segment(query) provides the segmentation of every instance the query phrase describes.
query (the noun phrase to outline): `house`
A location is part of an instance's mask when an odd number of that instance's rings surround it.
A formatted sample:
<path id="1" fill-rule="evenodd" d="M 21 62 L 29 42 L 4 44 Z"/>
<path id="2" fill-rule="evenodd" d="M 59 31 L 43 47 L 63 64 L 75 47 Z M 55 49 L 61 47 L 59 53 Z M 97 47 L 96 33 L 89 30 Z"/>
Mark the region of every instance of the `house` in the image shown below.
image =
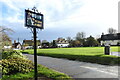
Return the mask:
<path id="1" fill-rule="evenodd" d="M 23 49 L 33 49 L 34 47 L 34 40 L 23 40 L 22 47 L 23 45 Z M 41 44 L 40 40 L 37 40 L 37 48 L 41 48 Z"/>
<path id="2" fill-rule="evenodd" d="M 119 45 L 120 47 L 120 33 L 115 33 L 117 34 L 105 34 L 107 35 L 102 34 L 101 37 L 101 44 L 102 46 L 109 45 L 115 45 L 113 46 Z"/>
<path id="3" fill-rule="evenodd" d="M 11 49 L 12 47 L 12 42 L 9 38 L 9 40 L 4 40 L 6 41 L 1 42 L 1 45 L 3 45 L 3 48 L 6 49 Z"/>
<path id="4" fill-rule="evenodd" d="M 20 42 L 16 42 L 16 41 L 15 39 L 13 45 L 12 43 L 12 48 L 15 49 L 22 49 L 22 44 L 21 46 Z"/>
<path id="5" fill-rule="evenodd" d="M 2 44 L 4 49 L 11 49 L 12 47 L 12 41 L 11 40 L 7 40 L 2 43 L 0 44 Z"/>
<path id="6" fill-rule="evenodd" d="M 58 38 L 57 40 L 53 40 L 53 43 L 55 43 L 57 47 L 68 47 L 69 45 L 69 44 L 68 40 L 66 40 L 63 38 Z"/>

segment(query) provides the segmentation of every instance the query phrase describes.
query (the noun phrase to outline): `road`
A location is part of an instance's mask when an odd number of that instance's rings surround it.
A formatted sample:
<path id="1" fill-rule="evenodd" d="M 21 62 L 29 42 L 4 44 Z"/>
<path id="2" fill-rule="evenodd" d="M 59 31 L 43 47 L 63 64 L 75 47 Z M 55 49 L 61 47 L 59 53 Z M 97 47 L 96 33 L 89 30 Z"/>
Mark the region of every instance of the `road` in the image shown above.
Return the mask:
<path id="1" fill-rule="evenodd" d="M 37 59 L 38 64 L 41 64 L 49 68 L 51 68 L 58 71 L 66 74 L 74 78 L 118 78 L 118 66 L 109 66 L 97 64 L 82 62 L 69 60 L 65 59 L 61 59 L 49 57 L 41 56 L 37 56 L 38 61 Z M 34 59 L 33 60 L 33 55 L 27 54 L 23 54 L 25 55 L 31 60 L 33 61 Z"/>

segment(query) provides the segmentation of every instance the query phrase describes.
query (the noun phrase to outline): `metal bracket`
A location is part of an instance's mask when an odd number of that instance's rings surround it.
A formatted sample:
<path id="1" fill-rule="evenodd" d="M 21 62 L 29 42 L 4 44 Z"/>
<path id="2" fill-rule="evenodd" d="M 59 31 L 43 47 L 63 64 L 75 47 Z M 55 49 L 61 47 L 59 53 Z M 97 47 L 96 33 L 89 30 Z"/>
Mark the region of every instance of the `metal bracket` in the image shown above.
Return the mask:
<path id="1" fill-rule="evenodd" d="M 32 9 L 33 11 L 39 13 L 37 8 L 34 6 Z"/>

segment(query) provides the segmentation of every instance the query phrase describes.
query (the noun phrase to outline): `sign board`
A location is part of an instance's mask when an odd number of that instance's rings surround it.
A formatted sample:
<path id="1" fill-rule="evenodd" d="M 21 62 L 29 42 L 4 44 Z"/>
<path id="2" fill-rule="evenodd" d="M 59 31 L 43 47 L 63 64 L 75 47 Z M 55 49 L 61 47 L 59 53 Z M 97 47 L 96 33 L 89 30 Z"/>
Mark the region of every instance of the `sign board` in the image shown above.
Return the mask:
<path id="1" fill-rule="evenodd" d="M 33 27 L 43 29 L 43 14 L 34 12 L 29 10 L 25 10 L 25 26 L 35 28 Z"/>

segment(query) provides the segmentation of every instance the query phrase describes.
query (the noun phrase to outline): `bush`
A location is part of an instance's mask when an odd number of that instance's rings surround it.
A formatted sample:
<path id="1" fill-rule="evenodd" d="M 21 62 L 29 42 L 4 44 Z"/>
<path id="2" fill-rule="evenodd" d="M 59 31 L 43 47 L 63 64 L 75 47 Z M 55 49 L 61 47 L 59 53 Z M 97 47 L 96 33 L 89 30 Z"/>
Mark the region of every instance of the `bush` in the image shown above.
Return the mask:
<path id="1" fill-rule="evenodd" d="M 72 78 L 65 74 L 54 70 L 48 68 L 42 65 L 38 64 L 38 80 L 74 80 Z M 19 73 L 11 75 L 3 75 L 1 80 L 34 80 L 34 70 L 28 73 L 22 74 L 24 73 Z"/>
<path id="2" fill-rule="evenodd" d="M 26 57 L 22 55 L 22 53 L 18 51 L 12 50 L 6 50 L 8 51 L 3 51 L 2 54 L 2 59 L 6 59 L 15 58 L 22 58 L 26 59 Z"/>
<path id="3" fill-rule="evenodd" d="M 3 75 L 7 75 L 19 73 L 25 73 L 29 72 L 33 70 L 34 66 L 32 62 L 32 61 L 21 58 L 17 58 L 13 57 L 10 59 L 4 59 L 0 61 L 0 64 L 2 64 L 2 73 Z"/>

